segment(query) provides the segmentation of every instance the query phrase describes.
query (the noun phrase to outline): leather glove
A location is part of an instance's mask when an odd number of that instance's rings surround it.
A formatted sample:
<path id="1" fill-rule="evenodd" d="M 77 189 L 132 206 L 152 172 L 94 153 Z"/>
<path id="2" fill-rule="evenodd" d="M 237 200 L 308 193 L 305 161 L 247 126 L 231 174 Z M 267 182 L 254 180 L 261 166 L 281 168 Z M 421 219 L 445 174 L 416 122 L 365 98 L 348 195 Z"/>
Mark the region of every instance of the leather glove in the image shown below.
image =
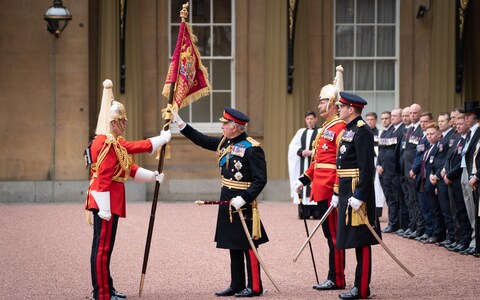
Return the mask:
<path id="1" fill-rule="evenodd" d="M 338 195 L 332 195 L 332 197 L 330 205 L 336 208 L 338 205 L 339 198 Z"/>
<path id="2" fill-rule="evenodd" d="M 294 183 L 294 188 L 297 193 L 298 193 L 302 190 L 304 186 L 302 182 L 301 181 L 297 179 Z"/>
<path id="3" fill-rule="evenodd" d="M 107 221 L 111 220 L 110 199 L 110 193 L 109 191 L 105 192 L 98 192 L 92 189 L 91 193 L 99 209 L 98 216 L 103 219 Z"/>
<path id="4" fill-rule="evenodd" d="M 353 197 L 352 196 L 349 200 L 349 205 L 356 211 L 360 208 L 363 203 L 364 202 Z"/>
<path id="5" fill-rule="evenodd" d="M 156 181 L 160 182 L 158 183 L 163 183 L 164 178 L 164 174 L 157 171 L 154 172 L 143 168 L 139 167 L 134 177 L 134 182 L 139 183 L 152 183 Z"/>
<path id="6" fill-rule="evenodd" d="M 231 205 L 237 210 L 239 209 L 246 204 L 246 202 L 241 196 L 237 196 L 231 200 Z"/>
<path id="7" fill-rule="evenodd" d="M 154 153 L 161 147 L 165 144 L 171 141 L 171 134 L 170 130 L 162 130 L 159 136 L 154 137 L 150 138 L 149 139 L 152 144 L 152 150 L 150 154 L 152 154 Z"/>
<path id="8" fill-rule="evenodd" d="M 186 125 L 186 124 L 181 118 L 178 114 L 176 111 L 175 113 L 172 109 L 171 113 L 172 115 L 172 123 L 176 124 L 181 131 Z"/>

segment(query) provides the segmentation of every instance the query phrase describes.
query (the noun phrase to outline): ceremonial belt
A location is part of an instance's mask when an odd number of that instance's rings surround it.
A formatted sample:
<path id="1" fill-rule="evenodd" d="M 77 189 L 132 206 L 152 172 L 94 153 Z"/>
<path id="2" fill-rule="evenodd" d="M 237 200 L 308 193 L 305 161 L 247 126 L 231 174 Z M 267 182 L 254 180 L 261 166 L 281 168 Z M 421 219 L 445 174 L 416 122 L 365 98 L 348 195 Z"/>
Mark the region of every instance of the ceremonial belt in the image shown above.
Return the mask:
<path id="1" fill-rule="evenodd" d="M 334 170 L 336 169 L 336 165 L 335 164 L 325 163 L 315 163 L 314 168 L 317 169 L 321 169 L 319 168 L 326 169 L 334 169 Z"/>
<path id="2" fill-rule="evenodd" d="M 352 210 L 351 217 L 352 218 L 351 222 L 351 226 L 357 226 L 366 224 L 368 221 L 366 205 L 364 201 L 358 210 Z M 337 176 L 340 178 L 352 178 L 351 184 L 352 186 L 352 193 L 354 193 L 360 177 L 359 171 L 358 167 L 354 169 L 337 169 Z M 349 211 L 347 206 L 345 213 L 345 220 L 347 226 L 349 222 L 348 213 Z M 358 215 L 361 214 L 362 216 Z"/>
<path id="3" fill-rule="evenodd" d="M 225 186 L 231 189 L 232 188 L 234 189 L 245 190 L 249 188 L 251 184 L 251 182 L 244 182 L 234 181 L 231 179 L 227 179 L 223 177 L 222 178 L 222 186 Z"/>
<path id="4" fill-rule="evenodd" d="M 354 169 L 337 169 L 337 176 L 340 178 L 352 178 L 352 194 L 355 190 L 355 188 L 359 180 L 359 176 L 360 176 L 358 167 Z"/>
<path id="5" fill-rule="evenodd" d="M 126 180 L 128 180 L 123 177 L 120 177 L 116 178 L 112 178 L 112 181 L 123 183 L 124 183 Z M 92 178 L 96 178 L 98 177 L 96 173 L 94 173 L 92 177 Z"/>

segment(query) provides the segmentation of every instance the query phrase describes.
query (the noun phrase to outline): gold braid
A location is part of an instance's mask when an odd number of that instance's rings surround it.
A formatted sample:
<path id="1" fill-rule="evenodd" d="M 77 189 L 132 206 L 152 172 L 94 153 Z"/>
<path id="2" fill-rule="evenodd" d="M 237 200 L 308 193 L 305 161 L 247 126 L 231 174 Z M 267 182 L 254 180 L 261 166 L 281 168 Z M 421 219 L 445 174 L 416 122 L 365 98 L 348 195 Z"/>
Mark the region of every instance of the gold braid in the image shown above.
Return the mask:
<path id="1" fill-rule="evenodd" d="M 103 161 L 110 149 L 112 145 L 116 154 L 117 158 L 119 162 L 120 168 L 114 175 L 112 179 L 114 180 L 118 180 L 122 172 L 122 171 L 126 171 L 123 179 L 125 182 L 129 177 L 130 170 L 133 163 L 132 157 L 128 154 L 126 149 L 117 141 L 123 137 L 119 136 L 115 138 L 113 134 L 109 133 L 108 132 L 107 138 L 101 150 L 97 160 L 95 173 L 96 173 L 100 165 Z"/>

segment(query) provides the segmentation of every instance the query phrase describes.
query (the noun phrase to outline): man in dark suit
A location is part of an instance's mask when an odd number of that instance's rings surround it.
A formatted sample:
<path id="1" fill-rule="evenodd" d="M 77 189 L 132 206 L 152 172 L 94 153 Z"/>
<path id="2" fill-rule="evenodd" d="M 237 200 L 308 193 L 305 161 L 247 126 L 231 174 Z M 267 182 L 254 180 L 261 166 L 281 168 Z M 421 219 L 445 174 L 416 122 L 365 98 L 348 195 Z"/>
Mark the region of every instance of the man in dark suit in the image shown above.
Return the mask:
<path id="1" fill-rule="evenodd" d="M 455 213 L 454 218 L 458 225 L 456 228 L 456 239 L 453 243 L 443 245 L 449 250 L 458 252 L 466 250 L 471 240 L 472 229 L 468 219 L 461 183 L 462 170 L 461 166 L 462 154 L 461 154 L 465 144 L 465 140 L 470 128 L 465 121 L 465 114 L 460 114 L 456 116 L 456 126 L 457 136 L 455 140 L 454 140 L 446 157 L 444 168 L 442 174 L 444 182 L 448 185 L 450 194 L 453 196 L 455 204 Z"/>
<path id="2" fill-rule="evenodd" d="M 441 132 L 436 122 L 432 122 L 426 126 L 425 134 L 430 146 L 424 155 L 422 168 L 424 168 L 424 172 L 422 172 L 422 180 L 424 183 L 424 195 L 428 205 L 432 224 L 432 234 L 421 242 L 429 244 L 443 241 L 445 239 L 446 231 L 445 223 L 443 217 L 438 198 L 438 192 L 436 182 L 437 181 L 431 180 L 435 172 L 435 159 L 438 155 L 440 147 L 439 145 L 439 141 L 441 137 Z"/>
<path id="3" fill-rule="evenodd" d="M 387 233 L 396 232 L 400 227 L 400 199 L 404 197 L 400 181 L 400 175 L 399 171 L 396 167 L 395 160 L 396 149 L 401 140 L 403 131 L 405 126 L 402 122 L 402 108 L 396 108 L 390 113 L 391 119 L 391 125 L 384 135 L 382 135 L 379 141 L 379 155 L 377 163 L 377 172 L 384 177 L 384 183 L 387 187 L 386 190 L 391 191 L 391 195 L 387 197 L 388 215 L 388 225 L 382 232 Z"/>
<path id="4" fill-rule="evenodd" d="M 468 249 L 460 252 L 462 254 L 474 254 L 476 246 L 475 231 L 475 221 L 476 217 L 475 204 L 472 187 L 468 184 L 472 174 L 473 158 L 476 148 L 476 146 L 480 138 L 480 133 L 478 121 L 479 113 L 478 108 L 480 104 L 477 100 L 472 102 L 465 102 L 465 107 L 464 112 L 465 116 L 465 120 L 470 127 L 470 131 L 467 135 L 464 149 L 462 151 L 462 158 L 461 167 L 463 168 L 461 181 L 462 185 L 465 204 L 468 216 L 472 229 L 472 239 Z"/>
<path id="5" fill-rule="evenodd" d="M 438 149 L 436 154 L 434 157 L 432 172 L 429 179 L 432 185 L 436 186 L 439 206 L 442 213 L 446 231 L 447 231 L 445 241 L 436 241 L 439 246 L 453 243 L 455 236 L 453 219 L 450 207 L 450 202 L 449 198 L 448 187 L 443 180 L 441 173 L 445 164 L 446 156 L 450 148 L 450 144 L 454 131 L 450 124 L 450 115 L 447 113 L 441 113 L 438 118 L 438 126 L 442 136 L 438 142 Z"/>
<path id="6" fill-rule="evenodd" d="M 407 237 L 412 233 L 410 226 L 410 212 L 412 209 L 410 205 L 406 173 L 404 169 L 404 151 L 408 134 L 411 133 L 410 107 L 404 107 L 401 113 L 402 123 L 404 127 L 401 133 L 401 137 L 396 147 L 395 152 L 395 164 L 396 170 L 400 175 L 400 183 L 401 191 L 402 192 L 398 191 L 403 194 L 398 197 L 399 201 L 400 216 L 400 224 L 401 228 L 397 232 L 398 236 Z"/>

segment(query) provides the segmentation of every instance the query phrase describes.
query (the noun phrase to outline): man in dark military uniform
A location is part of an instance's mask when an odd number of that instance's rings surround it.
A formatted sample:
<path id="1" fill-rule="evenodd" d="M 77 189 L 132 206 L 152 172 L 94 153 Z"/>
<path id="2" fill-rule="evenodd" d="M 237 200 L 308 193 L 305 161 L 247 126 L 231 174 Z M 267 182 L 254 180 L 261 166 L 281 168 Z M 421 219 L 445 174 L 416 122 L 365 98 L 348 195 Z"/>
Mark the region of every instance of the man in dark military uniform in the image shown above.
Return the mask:
<path id="1" fill-rule="evenodd" d="M 215 237 L 217 248 L 230 249 L 231 282 L 227 289 L 214 293 L 218 296 L 224 296 L 247 297 L 258 296 L 264 292 L 260 275 L 260 265 L 250 245 L 236 210 L 242 209 L 246 219 L 247 226 L 252 235 L 255 246 L 268 242 L 268 237 L 259 219 L 256 199 L 267 183 L 266 163 L 264 152 L 257 141 L 246 135 L 245 131 L 249 118 L 241 112 L 229 107 L 225 107 L 223 115 L 220 119 L 222 123 L 223 136 L 219 137 L 208 136 L 199 132 L 182 120 L 177 113 L 173 112 L 173 121 L 179 128 L 182 134 L 200 147 L 217 152 L 219 165 L 222 177 L 222 186 L 220 200 L 229 201 L 230 204 L 219 204 Z M 247 285 L 245 285 L 245 263 L 244 256 L 246 260 L 248 279 Z"/>
<path id="2" fill-rule="evenodd" d="M 374 183 L 373 181 L 375 169 L 374 164 L 374 141 L 372 133 L 361 117 L 362 108 L 368 103 L 362 97 L 346 92 L 340 92 L 340 100 L 336 103 L 339 107 L 339 117 L 347 123 L 347 127 L 340 144 L 337 159 L 337 175 L 339 179 L 338 222 L 337 249 L 355 248 L 357 263 L 354 286 L 350 291 L 338 295 L 342 299 L 363 299 L 370 296 L 370 289 L 372 257 L 371 246 L 379 243 L 365 224 L 369 222 L 381 236 L 378 217 L 376 216 Z"/>

